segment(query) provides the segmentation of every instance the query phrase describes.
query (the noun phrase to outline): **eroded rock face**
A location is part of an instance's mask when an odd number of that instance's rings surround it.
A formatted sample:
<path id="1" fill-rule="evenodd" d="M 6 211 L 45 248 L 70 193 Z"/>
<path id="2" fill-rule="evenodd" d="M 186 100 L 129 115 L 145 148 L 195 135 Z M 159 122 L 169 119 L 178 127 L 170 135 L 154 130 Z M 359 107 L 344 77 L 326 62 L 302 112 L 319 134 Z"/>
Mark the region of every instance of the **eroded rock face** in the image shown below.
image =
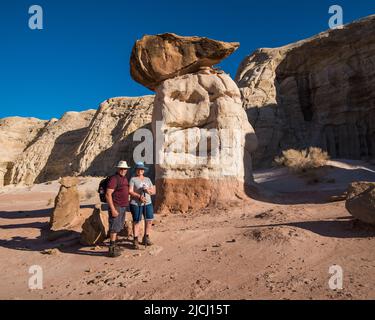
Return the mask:
<path id="1" fill-rule="evenodd" d="M 132 141 L 135 131 L 142 128 L 151 131 L 151 121 L 154 95 L 139 97 L 122 97 L 109 99 L 102 103 L 98 110 L 90 110 L 82 112 L 68 112 L 60 119 L 52 119 L 48 121 L 16 117 L 11 119 L 0 119 L 0 145 L 7 151 L 0 155 L 0 187 L 2 177 L 5 177 L 5 184 L 24 184 L 29 185 L 54 180 L 67 175 L 80 175 L 105 176 L 113 173 L 114 166 L 120 159 L 127 160 L 129 164 L 133 164 L 133 151 L 140 141 Z M 153 177 L 153 172 L 148 173 Z"/>
<path id="2" fill-rule="evenodd" d="M 361 221 L 366 223 L 375 225 L 375 182 L 355 182 L 350 184 L 348 191 L 347 199 L 345 204 L 346 208 L 350 213 L 354 217 Z"/>
<path id="3" fill-rule="evenodd" d="M 84 245 L 94 245 L 102 243 L 106 239 L 109 228 L 108 221 L 108 213 L 101 210 L 102 205 L 98 204 L 95 207 L 91 216 L 87 218 L 82 227 L 81 237 L 80 242 Z"/>
<path id="4" fill-rule="evenodd" d="M 202 67 L 210 67 L 218 63 L 232 53 L 239 47 L 239 43 L 230 43 L 199 37 L 185 37 L 176 35 L 172 33 L 167 33 L 156 35 L 147 35 L 136 42 L 133 48 L 130 62 L 131 70 L 131 75 L 133 79 L 152 90 L 154 90 L 162 81 L 186 74 L 197 72 Z"/>
<path id="5" fill-rule="evenodd" d="M 151 131 L 151 121 L 154 96 L 149 96 L 129 98 L 126 97 L 109 99 L 101 104 L 92 121 L 88 129 L 87 134 L 78 148 L 73 165 L 73 170 L 83 175 L 102 176 L 110 174 L 114 169 L 115 164 L 120 160 L 126 160 L 130 166 L 133 162 L 133 151 L 140 141 L 133 141 L 133 136 L 136 130 L 143 128 Z"/>
<path id="6" fill-rule="evenodd" d="M 77 185 L 79 182 L 78 178 L 74 177 L 65 177 L 59 180 L 61 185 L 58 195 L 55 200 L 55 206 L 50 218 L 50 229 L 52 237 L 48 237 L 51 239 L 56 238 L 56 234 L 62 235 L 70 230 L 72 230 L 76 225 L 80 223 L 80 206 L 79 193 L 77 189 Z"/>
<path id="7" fill-rule="evenodd" d="M 67 112 L 60 120 L 56 119 L 51 119 L 39 133 L 36 138 L 23 152 L 17 159 L 9 173 L 11 184 L 24 184 L 29 185 L 59 178 L 73 173 L 72 166 L 72 161 L 79 145 L 87 133 L 88 127 L 95 113 L 95 109 L 82 112 Z"/>
<path id="8" fill-rule="evenodd" d="M 316 146 L 328 151 L 331 157 L 352 159 L 375 158 L 375 78 L 375 39 L 372 34 L 375 27 L 375 16 L 371 16 L 346 26 L 341 30 L 330 30 L 309 39 L 280 48 L 270 49 L 260 49 L 244 59 L 237 72 L 236 81 L 241 91 L 244 107 L 259 139 L 259 147 L 254 154 L 254 165 L 258 167 L 270 165 L 274 158 L 287 148 L 304 149 L 310 146 Z"/>
<path id="9" fill-rule="evenodd" d="M 196 73 L 178 77 L 164 81 L 156 90 L 152 125 L 156 142 L 156 184 L 158 192 L 156 206 L 161 211 L 175 211 L 184 212 L 190 209 L 197 209 L 223 202 L 241 198 L 244 190 L 244 184 L 252 182 L 252 166 L 250 153 L 254 151 L 257 145 L 257 140 L 253 129 L 249 123 L 241 102 L 240 93 L 235 83 L 227 74 L 218 73 L 209 67 Z"/>
<path id="10" fill-rule="evenodd" d="M 0 119 L 0 187 L 10 183 L 9 173 L 13 166 L 16 160 L 28 146 L 38 135 L 41 130 L 45 127 L 47 121 L 41 120 L 34 118 L 11 117 Z"/>

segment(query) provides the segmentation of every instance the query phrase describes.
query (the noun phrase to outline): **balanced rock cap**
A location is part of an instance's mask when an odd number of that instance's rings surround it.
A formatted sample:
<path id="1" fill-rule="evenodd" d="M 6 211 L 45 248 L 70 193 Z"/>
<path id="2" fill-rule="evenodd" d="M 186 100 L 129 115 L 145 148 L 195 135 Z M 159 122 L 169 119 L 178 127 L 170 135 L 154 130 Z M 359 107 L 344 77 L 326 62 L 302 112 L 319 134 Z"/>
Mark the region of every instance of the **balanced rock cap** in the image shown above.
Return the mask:
<path id="1" fill-rule="evenodd" d="M 195 73 L 202 67 L 211 67 L 230 55 L 241 45 L 237 42 L 224 42 L 196 36 L 188 37 L 181 36 L 171 33 L 155 35 L 146 35 L 140 40 L 136 41 L 131 54 L 130 63 L 130 70 L 132 78 L 139 83 L 152 90 L 154 90 L 164 80 L 190 73 Z"/>

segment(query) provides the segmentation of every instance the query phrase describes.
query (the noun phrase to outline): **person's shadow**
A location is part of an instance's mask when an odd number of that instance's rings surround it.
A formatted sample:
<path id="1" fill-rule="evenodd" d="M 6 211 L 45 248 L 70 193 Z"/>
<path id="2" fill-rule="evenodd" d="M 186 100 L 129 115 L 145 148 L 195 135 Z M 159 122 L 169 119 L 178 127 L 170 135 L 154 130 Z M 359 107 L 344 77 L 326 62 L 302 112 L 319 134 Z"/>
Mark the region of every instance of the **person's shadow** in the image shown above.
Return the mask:
<path id="1" fill-rule="evenodd" d="M 106 241 L 92 246 L 85 246 L 80 243 L 80 232 L 69 230 L 62 230 L 54 233 L 50 231 L 50 226 L 48 221 L 42 222 L 29 222 L 25 221 L 24 223 L 14 223 L 3 225 L 5 224 L 0 225 L 0 229 L 5 230 L 12 230 L 16 235 L 18 229 L 27 228 L 39 229 L 39 234 L 36 238 L 31 238 L 24 236 L 17 235 L 13 236 L 9 239 L 0 239 L 0 246 L 13 250 L 30 251 L 36 251 L 44 254 L 49 254 L 52 249 L 57 249 L 63 253 L 106 257 L 108 252 L 107 247 L 108 245 Z M 16 219 L 47 218 L 50 216 L 51 209 L 41 209 L 43 210 L 21 211 L 0 211 L 0 218 L 7 219 Z M 126 248 L 132 248 L 130 240 L 120 236 L 119 246 Z M 95 249 L 98 246 L 102 248 L 100 251 Z M 93 207 L 91 206 L 83 206 L 86 207 Z"/>

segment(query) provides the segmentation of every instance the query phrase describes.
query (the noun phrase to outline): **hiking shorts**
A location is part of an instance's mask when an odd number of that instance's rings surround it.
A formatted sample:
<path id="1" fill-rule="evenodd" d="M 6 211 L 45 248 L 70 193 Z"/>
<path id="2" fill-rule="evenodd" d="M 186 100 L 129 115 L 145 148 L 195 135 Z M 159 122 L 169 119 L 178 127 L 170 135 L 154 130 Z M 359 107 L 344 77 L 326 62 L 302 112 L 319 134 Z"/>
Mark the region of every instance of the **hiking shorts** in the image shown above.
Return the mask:
<path id="1" fill-rule="evenodd" d="M 109 232 L 112 233 L 118 233 L 124 228 L 125 220 L 125 215 L 128 210 L 129 212 L 129 207 L 116 207 L 116 209 L 119 213 L 120 214 L 116 217 L 113 217 L 111 212 L 110 208 L 108 209 L 109 219 Z"/>
<path id="2" fill-rule="evenodd" d="M 130 210 L 132 214 L 133 220 L 136 223 L 141 221 L 143 216 L 146 221 L 150 221 L 154 219 L 154 217 L 153 206 L 152 203 L 144 206 L 141 206 L 130 204 Z"/>

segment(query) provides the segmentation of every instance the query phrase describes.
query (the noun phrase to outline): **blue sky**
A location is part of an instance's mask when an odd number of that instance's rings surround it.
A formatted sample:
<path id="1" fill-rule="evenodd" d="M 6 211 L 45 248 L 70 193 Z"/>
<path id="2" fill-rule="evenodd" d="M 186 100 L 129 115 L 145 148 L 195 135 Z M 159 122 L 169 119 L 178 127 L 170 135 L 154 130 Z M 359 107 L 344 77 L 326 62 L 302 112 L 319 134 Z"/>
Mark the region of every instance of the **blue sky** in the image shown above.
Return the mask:
<path id="1" fill-rule="evenodd" d="M 233 77 L 242 59 L 259 47 L 276 47 L 300 40 L 328 29 L 329 9 L 330 5 L 337 4 L 342 6 L 344 11 L 344 24 L 375 13 L 375 0 L 343 0 L 285 1 L 269 0 L 265 1 L 239 0 L 197 0 L 183 1 L 161 0 L 35 0 L 31 1 L 17 0 L 2 0 L 0 10 L 0 118 L 10 116 L 31 116 L 43 119 L 61 116 L 65 111 L 79 111 L 98 107 L 99 103 L 111 97 L 120 96 L 136 96 L 153 93 L 131 79 L 129 72 L 129 59 L 133 43 L 145 34 L 172 32 L 182 35 L 197 35 L 225 41 L 238 41 L 242 46 L 232 55 L 222 62 L 220 66 Z M 44 13 L 44 30 L 31 30 L 28 26 L 29 15 L 28 10 L 33 3 L 42 6 Z"/>

